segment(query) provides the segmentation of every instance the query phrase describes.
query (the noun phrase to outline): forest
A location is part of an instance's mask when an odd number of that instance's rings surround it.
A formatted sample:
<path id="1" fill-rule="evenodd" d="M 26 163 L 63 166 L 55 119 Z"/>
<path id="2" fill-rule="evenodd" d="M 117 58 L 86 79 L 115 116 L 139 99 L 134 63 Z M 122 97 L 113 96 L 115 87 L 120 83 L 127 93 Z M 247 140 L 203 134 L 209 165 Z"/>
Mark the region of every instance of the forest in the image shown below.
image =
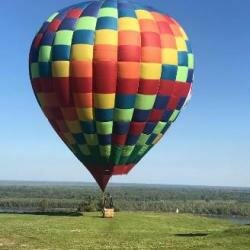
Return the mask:
<path id="1" fill-rule="evenodd" d="M 250 217 L 250 188 L 216 187 L 188 186 L 149 185 L 135 184 L 111 184 L 107 191 L 112 195 L 116 211 L 144 211 L 167 212 L 174 212 L 178 209 L 180 213 L 185 213 L 222 216 L 241 216 Z M 102 194 L 96 185 L 89 183 L 53 183 L 11 182 L 0 182 L 0 212 L 27 213 L 67 213 L 90 212 L 101 210 L 101 202 Z"/>

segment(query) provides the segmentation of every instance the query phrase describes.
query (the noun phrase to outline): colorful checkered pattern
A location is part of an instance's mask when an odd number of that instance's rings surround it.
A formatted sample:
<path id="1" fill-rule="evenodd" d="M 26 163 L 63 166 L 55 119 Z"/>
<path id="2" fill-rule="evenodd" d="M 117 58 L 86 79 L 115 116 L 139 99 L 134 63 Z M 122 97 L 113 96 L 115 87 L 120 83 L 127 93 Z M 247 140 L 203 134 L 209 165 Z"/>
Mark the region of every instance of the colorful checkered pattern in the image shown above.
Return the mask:
<path id="1" fill-rule="evenodd" d="M 105 181 L 99 176 L 128 173 L 131 169 L 161 138 L 178 116 L 185 102 L 190 91 L 193 78 L 194 60 L 189 41 L 182 27 L 172 18 L 147 7 L 143 7 L 125 0 L 104 0 L 84 2 L 55 13 L 45 22 L 33 41 L 30 54 L 30 75 L 34 91 L 40 106 L 53 127 L 61 138 L 78 158 L 92 173 L 99 183 Z"/>

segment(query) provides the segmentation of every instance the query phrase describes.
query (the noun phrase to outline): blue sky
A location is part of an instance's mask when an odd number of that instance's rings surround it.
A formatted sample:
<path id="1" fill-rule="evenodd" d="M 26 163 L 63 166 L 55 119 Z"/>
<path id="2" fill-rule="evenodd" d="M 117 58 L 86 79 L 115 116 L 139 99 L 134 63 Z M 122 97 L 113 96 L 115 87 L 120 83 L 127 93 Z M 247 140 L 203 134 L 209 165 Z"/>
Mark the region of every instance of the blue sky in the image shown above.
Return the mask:
<path id="1" fill-rule="evenodd" d="M 250 22 L 249 15 L 250 1 L 226 0 L 212 0 L 208 1 L 192 0 L 168 0 L 140 1 L 136 1 L 153 5 L 171 15 L 181 23 L 189 35 L 196 58 L 196 66 L 193 99 L 188 107 L 182 114 L 160 143 L 148 154 L 128 176 L 112 178 L 112 182 L 126 182 L 149 183 L 233 186 L 250 186 L 250 113 L 249 109 L 250 89 Z M 21 0 L 0 2 L 0 26 L 1 30 L 0 49 L 1 64 L 0 71 L 1 78 L 0 109 L 1 116 L 0 129 L 0 179 L 9 180 L 93 181 L 92 177 L 75 158 L 53 131 L 37 104 L 32 91 L 28 75 L 28 56 L 30 44 L 35 33 L 45 19 L 56 10 L 81 1 L 67 0 L 45 0 L 41 1 Z"/>

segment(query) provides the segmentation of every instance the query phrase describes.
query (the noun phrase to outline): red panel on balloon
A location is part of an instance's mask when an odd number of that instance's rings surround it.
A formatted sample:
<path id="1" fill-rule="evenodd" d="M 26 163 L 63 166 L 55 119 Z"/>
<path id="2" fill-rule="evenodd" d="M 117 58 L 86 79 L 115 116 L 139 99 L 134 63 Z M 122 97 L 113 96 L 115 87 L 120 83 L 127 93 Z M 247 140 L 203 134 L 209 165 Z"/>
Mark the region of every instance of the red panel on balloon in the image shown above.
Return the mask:
<path id="1" fill-rule="evenodd" d="M 156 95 L 158 91 L 160 84 L 160 80 L 148 80 L 142 79 L 140 80 L 140 84 L 139 88 L 138 93 L 148 95 Z"/>
<path id="2" fill-rule="evenodd" d="M 139 62 L 141 59 L 141 48 L 137 46 L 122 45 L 118 47 L 118 61 L 137 62 Z"/>
<path id="3" fill-rule="evenodd" d="M 143 131 L 146 123 L 144 122 L 131 122 L 130 125 L 129 134 L 134 135 L 140 135 Z"/>
<path id="4" fill-rule="evenodd" d="M 125 145 L 127 137 L 127 135 L 117 135 L 113 134 L 112 137 L 112 144 L 120 146 Z"/>
<path id="5" fill-rule="evenodd" d="M 161 95 L 171 96 L 173 91 L 176 84 L 175 85 L 175 81 L 167 80 L 161 80 L 160 82 L 160 86 L 158 94 Z"/>
<path id="6" fill-rule="evenodd" d="M 53 85 L 59 101 L 62 107 L 72 106 L 73 103 L 72 103 L 70 91 L 69 78 L 61 78 L 57 77 L 59 78 L 53 78 Z"/>
<path id="7" fill-rule="evenodd" d="M 70 80 L 70 86 L 72 91 L 76 93 L 88 93 L 92 92 L 92 78 L 83 78 L 85 77 L 79 78 L 74 77 L 76 78 L 71 77 Z"/>
<path id="8" fill-rule="evenodd" d="M 106 62 L 94 62 L 93 65 L 93 69 L 94 73 L 93 78 L 93 89 L 95 93 L 115 93 L 116 88 L 117 76 L 117 63 L 109 62 L 104 61 Z"/>
<path id="9" fill-rule="evenodd" d="M 118 79 L 116 92 L 120 94 L 137 94 L 138 90 L 139 83 L 139 79 Z"/>
<path id="10" fill-rule="evenodd" d="M 165 110 L 161 110 L 153 109 L 150 114 L 149 119 L 151 122 L 157 122 L 161 120 Z"/>

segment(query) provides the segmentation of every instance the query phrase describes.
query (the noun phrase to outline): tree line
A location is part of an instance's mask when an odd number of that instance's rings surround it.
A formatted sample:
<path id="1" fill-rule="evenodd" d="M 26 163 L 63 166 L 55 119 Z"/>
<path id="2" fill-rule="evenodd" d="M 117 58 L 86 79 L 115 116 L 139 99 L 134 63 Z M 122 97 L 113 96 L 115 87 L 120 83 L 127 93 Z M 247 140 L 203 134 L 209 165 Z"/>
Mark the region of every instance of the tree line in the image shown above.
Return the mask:
<path id="1" fill-rule="evenodd" d="M 205 187 L 175 186 L 147 185 L 113 185 L 108 190 L 112 195 L 114 200 L 114 204 L 117 211 L 146 211 L 169 212 L 174 212 L 178 209 L 180 213 L 206 214 L 209 215 L 250 216 L 250 189 Z M 66 211 L 70 212 L 75 211 L 82 212 L 99 211 L 101 208 L 101 200 L 102 194 L 96 186 L 90 185 L 58 185 L 54 184 L 40 185 L 26 185 L 25 183 L 21 185 L 0 185 L 0 211 L 25 212 L 39 212 Z"/>

